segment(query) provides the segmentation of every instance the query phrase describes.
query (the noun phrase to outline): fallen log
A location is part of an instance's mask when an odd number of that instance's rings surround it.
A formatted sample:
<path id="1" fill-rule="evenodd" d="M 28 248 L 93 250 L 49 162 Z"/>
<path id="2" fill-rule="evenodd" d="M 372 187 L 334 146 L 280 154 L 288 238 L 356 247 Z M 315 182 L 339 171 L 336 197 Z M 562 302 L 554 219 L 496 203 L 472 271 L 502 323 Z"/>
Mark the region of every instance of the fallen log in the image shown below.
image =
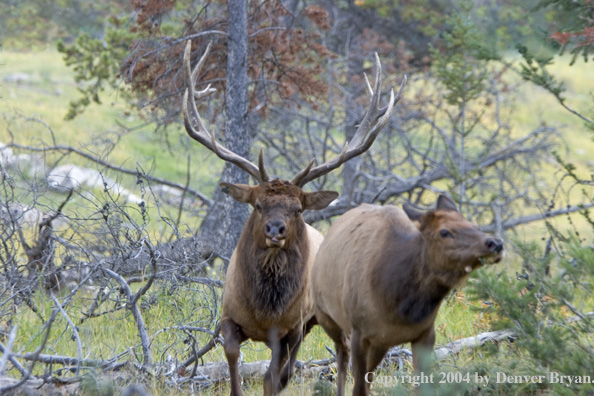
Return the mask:
<path id="1" fill-rule="evenodd" d="M 176 377 L 169 380 L 178 386 L 188 381 L 200 388 L 206 388 L 229 380 L 229 374 L 227 361 L 205 363 L 196 367 L 192 378 L 181 376 L 179 370 L 173 370 L 170 375 Z M 510 330 L 481 333 L 475 336 L 454 341 L 437 348 L 435 352 L 437 361 L 441 361 L 450 356 L 458 354 L 465 350 L 471 350 L 490 342 L 513 341 L 518 337 Z M 73 367 L 79 363 L 90 366 L 121 369 L 125 363 L 117 363 L 113 360 L 84 359 L 80 360 L 74 357 L 42 355 L 34 356 L 27 354 L 25 355 L 12 355 L 18 359 L 33 360 L 48 364 L 60 364 Z M 321 360 L 297 361 L 295 367 L 296 377 L 317 379 L 323 376 L 332 374 L 336 369 L 335 357 Z M 255 362 L 242 362 L 239 367 L 240 375 L 244 381 L 260 380 L 268 369 L 269 359 Z M 408 360 L 412 358 L 411 350 L 405 348 L 395 347 L 386 354 L 384 363 L 391 364 L 398 360 Z M 56 388 L 52 384 L 37 378 L 32 378 L 23 384 L 24 388 L 37 390 L 43 394 L 53 394 L 50 390 Z M 60 388 L 63 394 L 78 394 L 79 389 L 75 378 L 69 378 L 67 389 L 63 388 L 64 382 Z M 0 389 L 17 382 L 19 380 L 3 376 L 0 380 Z M 158 369 L 154 372 L 164 372 Z M 44 391 L 39 391 L 40 387 Z"/>
<path id="2" fill-rule="evenodd" d="M 471 350 L 490 342 L 514 341 L 517 337 L 512 330 L 504 330 L 482 333 L 475 336 L 454 341 L 435 349 L 436 361 L 442 361 L 450 356 L 458 354 L 465 350 Z M 197 368 L 195 377 L 191 380 L 200 386 L 208 387 L 213 384 L 227 381 L 229 374 L 226 362 L 216 362 L 214 363 L 207 363 Z M 296 361 L 296 376 L 306 378 L 317 378 L 335 371 L 335 357 L 323 360 L 311 361 Z M 268 367 L 270 360 L 241 363 L 239 367 L 240 375 L 244 381 L 262 378 Z M 393 363 L 399 359 L 412 359 L 412 352 L 407 348 L 394 347 L 386 354 L 384 363 Z"/>

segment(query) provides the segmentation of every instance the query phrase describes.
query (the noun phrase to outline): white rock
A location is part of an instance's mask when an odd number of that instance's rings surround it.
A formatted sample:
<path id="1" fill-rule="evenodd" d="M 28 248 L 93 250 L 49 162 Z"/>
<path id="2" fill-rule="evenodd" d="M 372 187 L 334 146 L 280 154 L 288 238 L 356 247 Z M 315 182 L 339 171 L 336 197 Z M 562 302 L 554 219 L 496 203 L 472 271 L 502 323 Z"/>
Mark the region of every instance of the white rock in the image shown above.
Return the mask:
<path id="1" fill-rule="evenodd" d="M 2 143 L 0 141 L 0 165 L 4 167 L 9 166 L 14 162 L 15 158 L 13 150 Z"/>
<path id="2" fill-rule="evenodd" d="M 70 164 L 59 166 L 50 171 L 47 177 L 47 182 L 50 187 L 60 191 L 78 190 L 82 185 L 95 186 L 99 183 L 102 185 L 102 181 L 101 176 L 98 171 L 92 169 L 84 168 Z"/>

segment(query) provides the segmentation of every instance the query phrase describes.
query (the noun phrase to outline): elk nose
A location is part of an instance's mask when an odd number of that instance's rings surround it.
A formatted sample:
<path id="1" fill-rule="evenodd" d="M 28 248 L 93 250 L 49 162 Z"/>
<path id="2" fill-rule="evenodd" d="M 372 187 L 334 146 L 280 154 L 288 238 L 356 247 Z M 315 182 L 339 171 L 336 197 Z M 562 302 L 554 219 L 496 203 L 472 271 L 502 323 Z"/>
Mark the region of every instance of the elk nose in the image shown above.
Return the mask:
<path id="1" fill-rule="evenodd" d="M 265 228 L 266 232 L 266 236 L 271 239 L 283 239 L 285 236 L 285 232 L 286 228 L 284 223 L 280 220 L 274 220 L 267 222 Z"/>
<path id="2" fill-rule="evenodd" d="M 491 238 L 487 239 L 486 244 L 487 248 L 492 252 L 496 253 L 500 253 L 503 249 L 503 243 L 501 239 L 497 238 Z"/>

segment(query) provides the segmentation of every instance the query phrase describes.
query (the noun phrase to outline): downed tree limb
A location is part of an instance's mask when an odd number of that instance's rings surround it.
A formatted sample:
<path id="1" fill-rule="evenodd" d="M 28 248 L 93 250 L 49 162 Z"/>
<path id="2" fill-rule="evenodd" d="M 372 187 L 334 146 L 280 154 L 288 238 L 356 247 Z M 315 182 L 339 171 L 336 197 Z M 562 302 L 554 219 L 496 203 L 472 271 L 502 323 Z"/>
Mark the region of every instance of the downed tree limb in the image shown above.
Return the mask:
<path id="1" fill-rule="evenodd" d="M 436 356 L 439 361 L 468 349 L 473 349 L 481 346 L 488 342 L 498 342 L 517 339 L 515 333 L 509 330 L 482 333 L 475 336 L 454 341 L 435 349 Z M 40 355 L 26 354 L 24 355 L 12 355 L 25 360 L 34 360 L 47 364 L 59 364 L 67 366 L 75 366 L 79 364 L 107 369 L 120 366 L 115 359 L 110 360 L 90 359 L 79 359 L 72 357 L 38 354 Z M 194 380 L 198 382 L 223 382 L 229 377 L 227 362 L 211 362 L 198 366 Z M 335 368 L 335 357 L 321 360 L 297 361 L 295 367 L 298 374 L 307 377 L 313 377 L 324 371 L 329 371 Z M 255 362 L 245 362 L 240 364 L 240 374 L 245 379 L 252 379 L 262 377 L 268 368 L 269 359 Z M 385 355 L 385 360 L 390 361 L 404 354 L 406 358 L 412 357 L 412 352 L 407 348 L 394 347 Z M 186 364 L 194 363 L 194 359 Z M 209 342 L 209 350 L 211 347 Z"/>
<path id="2" fill-rule="evenodd" d="M 482 333 L 475 336 L 454 341 L 440 347 L 435 350 L 437 361 L 441 361 L 452 355 L 457 354 L 465 350 L 478 348 L 488 342 L 498 342 L 517 339 L 515 333 L 509 330 Z M 178 377 L 172 381 L 178 385 L 184 382 L 191 382 L 201 388 L 206 388 L 219 383 L 226 382 L 229 378 L 228 362 L 210 362 L 196 367 L 192 377 Z M 59 364 L 73 367 L 78 365 L 100 367 L 107 370 L 112 370 L 120 368 L 127 363 L 117 363 L 115 358 L 111 360 L 89 359 L 78 359 L 74 357 L 26 354 L 13 356 L 21 359 L 35 361 L 47 364 Z M 322 375 L 326 375 L 336 371 L 336 359 L 332 357 L 324 360 L 297 361 L 295 366 L 296 376 L 317 379 Z M 241 363 L 239 367 L 240 374 L 244 381 L 262 379 L 270 363 L 269 359 L 262 361 Z M 386 355 L 384 362 L 393 363 L 395 359 L 401 358 L 410 359 L 413 355 L 409 349 L 394 347 Z M 22 384 L 26 387 L 37 389 L 51 385 L 46 383 L 39 379 L 33 378 Z M 18 384 L 17 380 L 1 377 L 0 386 Z M 76 394 L 80 388 L 75 388 L 67 394 Z M 176 372 L 171 374 L 175 376 L 180 375 Z"/>
<path id="3" fill-rule="evenodd" d="M 459 353 L 463 350 L 474 349 L 483 345 L 488 342 L 514 341 L 518 337 L 512 330 L 502 330 L 498 331 L 482 333 L 476 336 L 454 341 L 445 345 L 442 347 L 435 350 L 435 353 L 438 361 L 443 360 L 448 357 Z"/>
<path id="4" fill-rule="evenodd" d="M 48 383 L 42 379 L 33 378 L 28 380 L 23 384 L 19 384 L 19 380 L 8 377 L 0 377 L 0 389 L 19 389 L 12 391 L 6 391 L 5 395 L 32 395 L 45 396 L 61 394 L 62 395 L 81 395 L 81 390 L 80 383 L 68 384 L 59 384 L 59 386 Z"/>
<path id="5" fill-rule="evenodd" d="M 450 356 L 455 355 L 465 350 L 471 350 L 490 342 L 514 341 L 517 337 L 512 330 L 502 330 L 482 333 L 475 336 L 457 340 L 437 348 L 435 351 L 437 361 L 443 360 Z M 226 362 L 217 362 L 213 363 L 207 363 L 197 368 L 196 374 L 192 381 L 202 387 L 207 387 L 217 383 L 226 382 L 229 377 L 228 367 Z M 297 361 L 295 367 L 296 371 L 296 375 L 308 378 L 317 378 L 322 374 L 326 374 L 336 370 L 335 358 L 313 361 Z M 240 375 L 244 381 L 262 378 L 267 370 L 270 360 L 241 363 L 239 367 Z M 392 363 L 397 359 L 403 355 L 409 360 L 412 356 L 412 352 L 408 349 L 398 347 L 394 347 L 385 355 L 384 362 Z"/>
<path id="6" fill-rule="evenodd" d="M 47 322 L 43 325 L 42 331 L 46 331 L 41 343 L 36 351 L 28 354 L 33 357 L 32 362 L 30 366 L 24 376 L 19 380 L 5 386 L 0 387 L 0 394 L 6 394 L 20 387 L 24 384 L 28 382 L 32 375 L 32 373 L 37 362 L 37 358 L 45 348 L 51 331 L 52 326 L 56 318 L 59 311 L 56 309 L 52 309 L 52 314 Z M 4 349 L 6 354 L 8 354 L 7 359 L 10 360 L 10 349 Z"/>
<path id="7" fill-rule="evenodd" d="M 23 355 L 15 354 L 14 357 L 28 361 L 35 361 L 46 364 L 56 364 L 75 367 L 79 364 L 88 367 L 94 367 L 109 368 L 115 365 L 116 361 L 114 360 L 88 359 L 87 358 L 79 359 L 75 357 L 41 354 L 36 356 L 33 354 L 25 354 Z"/>

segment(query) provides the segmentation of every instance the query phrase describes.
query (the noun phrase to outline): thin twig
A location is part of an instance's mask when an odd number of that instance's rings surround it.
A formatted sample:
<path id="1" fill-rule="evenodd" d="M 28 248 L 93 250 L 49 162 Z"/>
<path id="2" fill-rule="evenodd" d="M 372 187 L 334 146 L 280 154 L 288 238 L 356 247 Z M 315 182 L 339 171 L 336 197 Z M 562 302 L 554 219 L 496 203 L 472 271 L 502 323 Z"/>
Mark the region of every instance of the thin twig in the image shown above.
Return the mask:
<path id="1" fill-rule="evenodd" d="M 0 362 L 0 376 L 4 376 L 5 372 L 5 368 L 8 361 L 10 360 L 12 351 L 12 346 L 16 338 L 17 326 L 18 325 L 14 325 L 11 330 L 9 336 L 7 346 L 2 348 L 3 356 Z"/>
<path id="2" fill-rule="evenodd" d="M 126 293 L 128 301 L 127 306 L 135 320 L 140 339 L 141 339 L 141 344 L 143 351 L 143 356 L 144 360 L 143 365 L 150 366 L 152 363 L 152 357 L 150 345 L 150 341 L 142 314 L 138 306 L 135 302 L 135 297 L 132 293 L 130 287 L 123 277 L 113 271 L 103 267 L 103 270 L 120 284 Z"/>
<path id="3" fill-rule="evenodd" d="M 82 344 L 78 332 L 77 328 L 71 320 L 67 313 L 64 310 L 62 306 L 50 290 L 50 296 L 56 305 L 60 312 L 67 322 L 71 329 L 77 344 L 78 361 L 75 374 L 78 375 L 80 374 L 81 365 L 80 362 L 82 359 Z"/>

